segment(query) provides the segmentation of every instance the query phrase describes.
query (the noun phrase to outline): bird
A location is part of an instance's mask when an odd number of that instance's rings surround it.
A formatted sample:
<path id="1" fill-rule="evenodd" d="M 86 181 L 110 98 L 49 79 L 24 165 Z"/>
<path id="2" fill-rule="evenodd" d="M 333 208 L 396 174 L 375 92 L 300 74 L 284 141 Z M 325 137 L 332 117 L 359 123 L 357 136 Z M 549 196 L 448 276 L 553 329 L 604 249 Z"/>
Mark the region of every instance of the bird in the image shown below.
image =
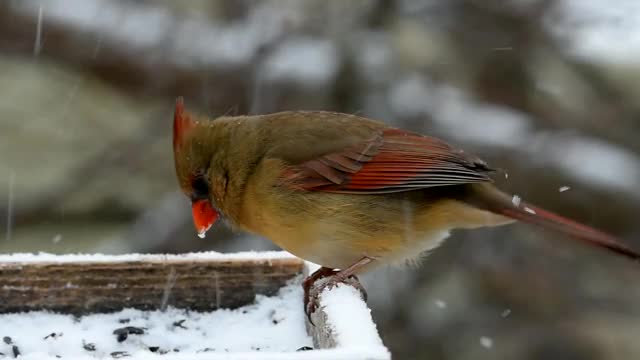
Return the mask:
<path id="1" fill-rule="evenodd" d="M 637 262 L 640 255 L 615 237 L 523 201 L 498 189 L 491 176 L 494 171 L 485 161 L 437 138 L 389 126 L 382 122 L 351 114 L 323 111 L 286 111 L 262 115 L 224 116 L 212 119 L 185 111 L 183 97 L 176 99 L 173 124 L 173 144 L 175 168 L 179 186 L 191 202 L 194 225 L 200 237 L 222 216 L 232 228 L 266 237 L 293 255 L 320 265 L 320 269 L 305 279 L 305 309 L 308 314 L 316 309 L 317 291 L 351 279 L 380 265 L 405 262 L 437 248 L 453 229 L 471 229 L 503 225 L 518 221 L 548 228 Z M 323 278 L 325 284 L 312 293 L 313 284 Z"/>

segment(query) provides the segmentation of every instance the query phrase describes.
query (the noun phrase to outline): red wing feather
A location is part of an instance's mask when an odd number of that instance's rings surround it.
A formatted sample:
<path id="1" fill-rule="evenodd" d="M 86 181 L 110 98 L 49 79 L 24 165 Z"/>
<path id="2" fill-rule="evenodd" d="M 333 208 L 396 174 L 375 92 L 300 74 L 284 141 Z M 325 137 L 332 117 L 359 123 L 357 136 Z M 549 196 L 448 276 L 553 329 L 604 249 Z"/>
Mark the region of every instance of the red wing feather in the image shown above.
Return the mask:
<path id="1" fill-rule="evenodd" d="M 344 193 L 388 193 L 420 189 L 429 187 L 491 181 L 487 174 L 491 171 L 480 159 L 470 156 L 438 139 L 396 129 L 385 129 L 370 140 L 335 153 L 331 153 L 290 167 L 284 175 L 285 180 L 297 189 Z"/>

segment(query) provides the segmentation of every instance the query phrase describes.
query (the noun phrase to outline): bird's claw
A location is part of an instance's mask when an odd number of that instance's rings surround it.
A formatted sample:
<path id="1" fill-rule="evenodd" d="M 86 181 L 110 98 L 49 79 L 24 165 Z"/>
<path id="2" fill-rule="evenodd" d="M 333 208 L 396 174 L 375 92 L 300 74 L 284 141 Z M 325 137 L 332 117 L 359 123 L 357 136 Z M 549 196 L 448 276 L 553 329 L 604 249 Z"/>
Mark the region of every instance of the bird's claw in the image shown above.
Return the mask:
<path id="1" fill-rule="evenodd" d="M 313 311 L 309 311 L 310 307 L 310 303 L 312 298 L 312 289 L 317 281 L 326 277 L 334 275 L 339 271 L 326 267 L 322 267 L 310 275 L 303 281 L 304 297 L 304 308 L 307 315 L 311 323 L 310 315 Z M 320 294 L 316 291 L 314 291 L 314 297 Z M 314 310 L 318 306 L 314 306 Z"/>

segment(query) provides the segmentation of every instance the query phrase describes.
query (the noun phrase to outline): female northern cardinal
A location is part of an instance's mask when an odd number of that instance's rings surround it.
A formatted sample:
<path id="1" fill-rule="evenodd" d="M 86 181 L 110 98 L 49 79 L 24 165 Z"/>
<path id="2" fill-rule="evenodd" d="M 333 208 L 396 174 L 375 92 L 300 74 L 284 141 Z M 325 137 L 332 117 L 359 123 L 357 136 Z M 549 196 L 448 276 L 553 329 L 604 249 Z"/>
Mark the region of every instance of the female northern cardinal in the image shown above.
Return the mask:
<path id="1" fill-rule="evenodd" d="M 324 266 L 305 281 L 305 291 L 317 278 L 331 276 L 330 285 L 343 280 L 376 264 L 402 261 L 438 246 L 452 229 L 502 225 L 517 220 L 550 228 L 633 259 L 639 259 L 640 255 L 606 234 L 525 203 L 516 201 L 493 186 L 489 174 L 492 170 L 481 160 L 434 138 L 388 126 L 382 123 L 353 115 L 329 112 L 290 111 L 258 116 L 221 117 L 212 121 L 195 119 L 185 111 L 182 99 L 178 97 L 174 117 L 173 142 L 176 170 L 180 186 L 192 202 L 193 218 L 198 232 L 202 237 L 221 213 L 236 227 L 268 238 L 294 255 Z"/>

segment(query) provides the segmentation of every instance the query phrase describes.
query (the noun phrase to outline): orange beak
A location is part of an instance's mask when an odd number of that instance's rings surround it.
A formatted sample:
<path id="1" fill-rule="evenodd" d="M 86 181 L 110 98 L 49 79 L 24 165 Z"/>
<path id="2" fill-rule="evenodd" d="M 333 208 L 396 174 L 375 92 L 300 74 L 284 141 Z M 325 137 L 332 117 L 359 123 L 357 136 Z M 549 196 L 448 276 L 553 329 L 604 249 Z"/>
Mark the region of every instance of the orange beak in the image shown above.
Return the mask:
<path id="1" fill-rule="evenodd" d="M 212 207 L 211 203 L 207 200 L 197 200 L 192 202 L 192 214 L 195 226 L 199 237 L 204 238 L 207 230 L 215 223 L 219 216 L 218 212 Z"/>

